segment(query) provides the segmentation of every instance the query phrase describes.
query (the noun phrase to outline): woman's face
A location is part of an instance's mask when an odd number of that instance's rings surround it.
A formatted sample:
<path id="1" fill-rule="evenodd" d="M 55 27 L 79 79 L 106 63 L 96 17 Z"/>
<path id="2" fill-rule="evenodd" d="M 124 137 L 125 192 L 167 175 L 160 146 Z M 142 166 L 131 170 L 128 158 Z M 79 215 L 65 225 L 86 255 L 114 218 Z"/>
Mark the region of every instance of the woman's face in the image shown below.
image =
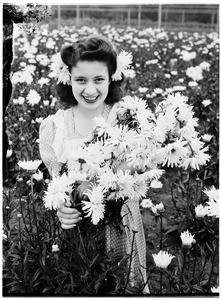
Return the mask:
<path id="1" fill-rule="evenodd" d="M 109 74 L 107 64 L 103 62 L 95 61 L 81 61 L 79 60 L 76 65 L 77 66 L 72 67 L 71 74 L 71 79 L 72 91 L 75 98 L 80 106 L 85 109 L 91 110 L 95 110 L 103 104 L 107 96 L 109 89 Z"/>

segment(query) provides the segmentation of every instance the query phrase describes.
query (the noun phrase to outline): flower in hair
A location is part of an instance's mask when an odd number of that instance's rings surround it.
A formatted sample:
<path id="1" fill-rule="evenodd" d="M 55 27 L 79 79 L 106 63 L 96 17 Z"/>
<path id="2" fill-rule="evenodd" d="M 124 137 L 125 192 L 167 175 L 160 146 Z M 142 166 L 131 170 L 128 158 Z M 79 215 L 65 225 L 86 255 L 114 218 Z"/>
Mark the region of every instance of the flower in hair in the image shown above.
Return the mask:
<path id="1" fill-rule="evenodd" d="M 71 83 L 71 75 L 69 71 L 68 66 L 63 62 L 61 58 L 60 53 L 56 53 L 58 54 L 53 55 L 51 61 L 52 59 L 52 62 L 50 66 L 50 69 L 53 71 L 48 75 L 51 77 L 55 77 L 59 80 L 56 82 L 70 85 Z"/>
<path id="2" fill-rule="evenodd" d="M 127 52 L 123 50 L 122 50 L 117 57 L 117 68 L 116 72 L 112 75 L 112 79 L 113 81 L 117 81 L 122 79 L 122 72 L 125 76 L 126 74 L 126 72 L 129 68 L 132 62 L 132 54 Z"/>

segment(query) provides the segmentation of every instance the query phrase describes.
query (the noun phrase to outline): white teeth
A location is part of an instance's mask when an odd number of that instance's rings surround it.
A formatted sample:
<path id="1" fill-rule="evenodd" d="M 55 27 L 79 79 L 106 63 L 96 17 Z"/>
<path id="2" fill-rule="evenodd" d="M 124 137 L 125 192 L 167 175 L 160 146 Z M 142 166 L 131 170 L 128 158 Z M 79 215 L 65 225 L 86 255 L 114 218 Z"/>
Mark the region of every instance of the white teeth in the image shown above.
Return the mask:
<path id="1" fill-rule="evenodd" d="M 94 97 L 86 97 L 84 96 L 85 99 L 91 101 L 95 100 L 97 97 L 98 96 Z"/>

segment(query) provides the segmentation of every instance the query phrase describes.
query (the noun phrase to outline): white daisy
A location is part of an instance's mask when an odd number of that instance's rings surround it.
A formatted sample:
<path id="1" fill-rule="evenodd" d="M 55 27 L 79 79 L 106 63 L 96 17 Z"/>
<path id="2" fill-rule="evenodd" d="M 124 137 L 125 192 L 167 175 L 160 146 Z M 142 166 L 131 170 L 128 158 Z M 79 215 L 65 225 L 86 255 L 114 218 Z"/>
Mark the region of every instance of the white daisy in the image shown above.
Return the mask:
<path id="1" fill-rule="evenodd" d="M 112 75 L 112 80 L 117 81 L 122 79 L 122 73 L 124 74 L 125 72 L 129 67 L 132 63 L 132 54 L 127 52 L 123 50 L 124 51 L 121 51 L 117 57 L 117 68 L 116 72 Z"/>
<path id="2" fill-rule="evenodd" d="M 53 77 L 57 78 L 57 82 L 60 83 L 60 82 L 64 84 L 70 85 L 71 74 L 70 73 L 67 65 L 65 64 L 64 63 L 61 58 L 60 53 L 56 53 L 58 54 L 53 55 L 51 59 L 52 61 L 50 68 L 52 71 L 49 75 L 49 77 L 53 78 Z"/>
<path id="3" fill-rule="evenodd" d="M 70 201 L 70 194 L 72 190 L 72 182 L 65 173 L 61 176 L 54 176 L 50 182 L 49 182 L 47 190 L 44 195 L 43 200 L 45 207 L 51 209 L 56 209 L 60 207 L 61 203 L 64 203 Z"/>
<path id="4" fill-rule="evenodd" d="M 154 261 L 157 267 L 166 269 L 171 262 L 171 261 L 175 256 L 172 255 L 165 251 L 160 250 L 157 254 L 152 254 Z"/>
<path id="5" fill-rule="evenodd" d="M 89 201 L 82 201 L 83 205 L 83 210 L 87 213 L 86 217 L 88 217 L 90 216 L 94 225 L 97 225 L 100 220 L 103 219 L 104 215 L 105 208 L 104 201 L 104 192 L 105 192 L 104 188 L 98 185 L 97 186 L 92 183 L 91 184 L 91 189 L 87 189 L 83 194 L 89 197 Z"/>
<path id="6" fill-rule="evenodd" d="M 31 160 L 27 161 L 19 161 L 18 164 L 21 168 L 27 170 L 31 171 L 35 171 L 41 163 L 43 161 L 39 160 Z"/>
<path id="7" fill-rule="evenodd" d="M 205 189 L 203 192 L 209 197 L 209 201 L 205 204 L 207 204 L 206 209 L 207 207 L 207 215 L 210 216 L 216 216 L 214 217 L 219 218 L 219 190 L 213 186 L 209 189 Z"/>

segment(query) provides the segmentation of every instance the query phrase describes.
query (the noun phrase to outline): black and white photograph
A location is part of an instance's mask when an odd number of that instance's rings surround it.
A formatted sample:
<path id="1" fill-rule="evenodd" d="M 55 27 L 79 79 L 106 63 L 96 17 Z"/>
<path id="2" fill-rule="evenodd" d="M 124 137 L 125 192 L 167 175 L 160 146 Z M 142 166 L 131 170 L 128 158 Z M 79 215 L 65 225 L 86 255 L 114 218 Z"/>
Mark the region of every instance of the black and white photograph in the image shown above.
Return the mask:
<path id="1" fill-rule="evenodd" d="M 2 181 L 2 297 L 156 297 L 219 298 L 219 80 L 220 14 L 218 1 L 199 2 L 157 1 L 78 1 L 67 2 L 12 2 L 2 3 Z"/>

